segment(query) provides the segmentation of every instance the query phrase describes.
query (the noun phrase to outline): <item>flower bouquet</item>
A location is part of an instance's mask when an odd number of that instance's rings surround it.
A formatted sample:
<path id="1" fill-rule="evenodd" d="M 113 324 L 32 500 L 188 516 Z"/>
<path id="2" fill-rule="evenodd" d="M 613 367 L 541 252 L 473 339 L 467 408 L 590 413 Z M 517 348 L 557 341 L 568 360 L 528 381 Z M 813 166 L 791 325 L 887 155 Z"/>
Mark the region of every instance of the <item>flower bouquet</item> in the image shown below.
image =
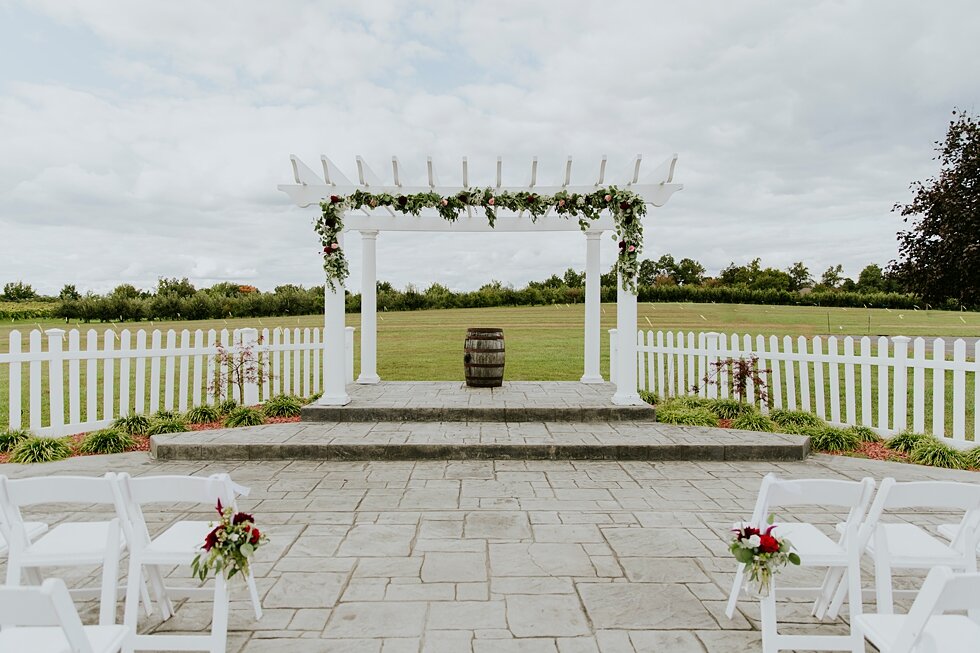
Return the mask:
<path id="1" fill-rule="evenodd" d="M 247 575 L 249 568 L 249 562 L 256 549 L 268 539 L 255 525 L 253 516 L 243 512 L 234 512 L 231 507 L 223 507 L 219 498 L 216 509 L 220 516 L 218 523 L 207 535 L 202 546 L 202 551 L 192 560 L 192 571 L 194 576 L 204 581 L 212 570 L 216 573 L 223 573 L 227 580 L 238 574 Z"/>
<path id="2" fill-rule="evenodd" d="M 736 524 L 732 529 L 734 536 L 729 547 L 737 561 L 744 564 L 748 573 L 746 580 L 746 590 L 751 589 L 749 585 L 755 583 L 755 591 L 761 598 L 769 595 L 773 574 L 788 563 L 800 565 L 801 561 L 799 555 L 792 551 L 792 544 L 788 539 L 780 538 L 773 534 L 773 516 L 769 517 L 767 528 L 763 529 L 746 523 Z"/>

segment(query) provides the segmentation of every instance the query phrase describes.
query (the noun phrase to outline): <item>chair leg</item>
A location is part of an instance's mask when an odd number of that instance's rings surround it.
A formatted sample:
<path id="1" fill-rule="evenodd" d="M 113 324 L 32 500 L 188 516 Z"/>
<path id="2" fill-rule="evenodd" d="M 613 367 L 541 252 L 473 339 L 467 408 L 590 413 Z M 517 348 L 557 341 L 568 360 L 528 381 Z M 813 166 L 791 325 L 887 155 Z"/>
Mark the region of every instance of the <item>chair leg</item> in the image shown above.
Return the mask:
<path id="1" fill-rule="evenodd" d="M 8 558 L 6 578 L 6 585 L 11 586 L 19 586 L 21 582 L 22 570 L 19 564 L 19 560 L 15 558 Z"/>
<path id="2" fill-rule="evenodd" d="M 775 601 L 775 588 L 773 583 L 768 596 L 761 598 L 760 602 L 762 641 L 762 653 L 779 653 L 778 641 L 777 620 Z"/>
<path id="3" fill-rule="evenodd" d="M 163 619 L 168 620 L 175 612 L 173 605 L 167 592 L 166 585 L 160 570 L 160 566 L 147 566 L 146 573 L 161 609 Z M 144 592 L 147 590 L 144 585 Z"/>
<path id="4" fill-rule="evenodd" d="M 850 633 L 852 640 L 852 649 L 854 653 L 861 653 L 865 652 L 864 635 L 856 626 L 857 618 L 863 613 L 863 592 L 861 584 L 860 555 L 855 553 L 846 570 Z"/>
<path id="5" fill-rule="evenodd" d="M 745 565 L 739 563 L 735 576 L 728 600 L 726 611 L 726 616 L 730 619 L 733 617 L 744 577 Z"/>
<path id="6" fill-rule="evenodd" d="M 214 594 L 210 653 L 226 653 L 227 634 L 229 611 L 229 603 L 226 582 L 222 571 L 216 573 Z"/>
<path id="7" fill-rule="evenodd" d="M 874 559 L 876 598 L 876 608 L 878 614 L 894 614 L 891 571 L 889 562 L 885 554 L 879 553 Z"/>
<path id="8" fill-rule="evenodd" d="M 833 567 L 827 569 L 818 597 L 815 601 L 811 614 L 819 619 L 823 619 L 832 603 L 833 598 L 837 588 L 842 583 L 843 569 L 838 567 Z"/>
<path id="9" fill-rule="evenodd" d="M 115 552 L 108 554 L 104 562 L 102 578 L 102 585 L 100 599 L 99 625 L 114 625 L 116 620 L 117 591 L 119 571 L 119 551 L 118 544 Z M 117 542 L 119 533 L 115 533 Z"/>
<path id="10" fill-rule="evenodd" d="M 138 615 L 139 607 L 140 587 L 142 583 L 142 567 L 139 563 L 136 555 L 131 552 L 127 580 L 127 586 L 124 602 L 124 618 L 123 622 L 130 630 L 130 638 L 135 637 L 138 625 Z"/>
<path id="11" fill-rule="evenodd" d="M 250 569 L 246 577 L 247 584 L 255 615 L 256 620 L 260 620 L 263 615 L 262 608 L 253 573 Z"/>

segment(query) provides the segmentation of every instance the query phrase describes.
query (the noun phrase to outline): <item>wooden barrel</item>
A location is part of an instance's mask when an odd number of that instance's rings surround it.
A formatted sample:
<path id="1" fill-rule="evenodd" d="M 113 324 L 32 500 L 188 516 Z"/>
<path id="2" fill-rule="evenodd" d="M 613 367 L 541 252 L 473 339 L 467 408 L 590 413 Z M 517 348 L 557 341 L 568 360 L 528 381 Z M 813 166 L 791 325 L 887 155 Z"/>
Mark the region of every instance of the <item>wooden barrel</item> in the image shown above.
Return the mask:
<path id="1" fill-rule="evenodd" d="M 467 333 L 464 345 L 464 362 L 466 385 L 472 387 L 498 387 L 502 385 L 505 360 L 505 354 L 503 330 L 499 328 L 469 328 Z"/>

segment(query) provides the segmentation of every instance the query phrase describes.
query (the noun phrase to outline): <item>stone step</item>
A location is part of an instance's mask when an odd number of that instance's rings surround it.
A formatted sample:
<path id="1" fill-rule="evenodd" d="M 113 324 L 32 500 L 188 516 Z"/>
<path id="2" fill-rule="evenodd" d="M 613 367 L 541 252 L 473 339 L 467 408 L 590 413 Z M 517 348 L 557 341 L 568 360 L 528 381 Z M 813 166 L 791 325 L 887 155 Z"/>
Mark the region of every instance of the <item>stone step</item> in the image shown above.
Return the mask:
<path id="1" fill-rule="evenodd" d="M 795 461 L 807 458 L 810 439 L 798 436 L 714 428 L 673 426 L 659 423 L 622 421 L 590 424 L 530 422 L 507 423 L 495 422 L 415 422 L 396 424 L 386 422 L 292 423 L 152 436 L 150 454 L 161 460 L 458 460 L 475 459 L 695 461 Z"/>
<path id="2" fill-rule="evenodd" d="M 349 405 L 345 406 L 331 406 L 309 405 L 302 408 L 301 417 L 302 422 L 485 422 L 594 422 L 617 421 L 655 421 L 655 410 L 650 406 L 527 406 L 523 405 L 507 406 L 395 406 L 385 407 Z"/>

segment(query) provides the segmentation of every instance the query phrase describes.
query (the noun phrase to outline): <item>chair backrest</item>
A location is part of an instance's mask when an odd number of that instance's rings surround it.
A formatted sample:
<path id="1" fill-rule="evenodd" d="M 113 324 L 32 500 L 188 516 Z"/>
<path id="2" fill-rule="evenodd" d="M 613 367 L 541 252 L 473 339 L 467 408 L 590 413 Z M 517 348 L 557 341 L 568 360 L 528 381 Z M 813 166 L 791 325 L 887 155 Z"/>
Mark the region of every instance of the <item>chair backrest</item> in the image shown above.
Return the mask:
<path id="1" fill-rule="evenodd" d="M 21 507 L 49 503 L 86 504 L 108 504 L 114 506 L 120 521 L 125 521 L 126 515 L 120 511 L 116 495 L 116 475 L 110 472 L 101 477 L 53 476 L 11 479 L 0 474 L 0 527 L 10 546 L 27 546 L 28 540 L 20 510 Z"/>
<path id="2" fill-rule="evenodd" d="M 861 544 L 866 544 L 872 536 L 884 512 L 889 509 L 918 508 L 949 509 L 963 512 L 961 525 L 951 545 L 954 549 L 964 552 L 972 551 L 977 546 L 977 539 L 980 535 L 980 484 L 940 481 L 929 481 L 900 483 L 891 477 L 883 479 L 860 532 Z"/>
<path id="3" fill-rule="evenodd" d="M 34 586 L 22 587 L 0 586 L 0 627 L 42 627 L 61 626 L 72 653 L 92 653 L 92 649 L 72 600 L 62 579 L 46 579 L 40 587 Z"/>
<path id="4" fill-rule="evenodd" d="M 917 645 L 929 620 L 933 615 L 959 611 L 975 610 L 980 609 L 980 573 L 955 574 L 949 567 L 940 566 L 931 569 L 890 649 L 890 653 L 909 653 L 918 649 Z M 964 642 L 964 650 L 974 650 L 978 642 Z"/>
<path id="5" fill-rule="evenodd" d="M 827 479 L 784 480 L 769 472 L 763 479 L 752 519 L 754 524 L 764 524 L 773 508 L 783 506 L 817 505 L 848 508 L 847 524 L 856 523 L 863 517 L 874 491 L 875 481 L 868 476 L 860 481 L 850 481 Z"/>
<path id="6" fill-rule="evenodd" d="M 118 499 L 129 518 L 129 523 L 124 525 L 128 537 L 132 537 L 131 541 L 143 544 L 149 543 L 150 537 L 141 506 L 148 504 L 198 503 L 215 508 L 219 498 L 223 506 L 229 506 L 237 511 L 236 494 L 247 494 L 248 490 L 236 485 L 227 474 L 217 474 L 206 477 L 200 476 L 166 476 L 132 477 L 126 473 L 117 474 Z"/>

